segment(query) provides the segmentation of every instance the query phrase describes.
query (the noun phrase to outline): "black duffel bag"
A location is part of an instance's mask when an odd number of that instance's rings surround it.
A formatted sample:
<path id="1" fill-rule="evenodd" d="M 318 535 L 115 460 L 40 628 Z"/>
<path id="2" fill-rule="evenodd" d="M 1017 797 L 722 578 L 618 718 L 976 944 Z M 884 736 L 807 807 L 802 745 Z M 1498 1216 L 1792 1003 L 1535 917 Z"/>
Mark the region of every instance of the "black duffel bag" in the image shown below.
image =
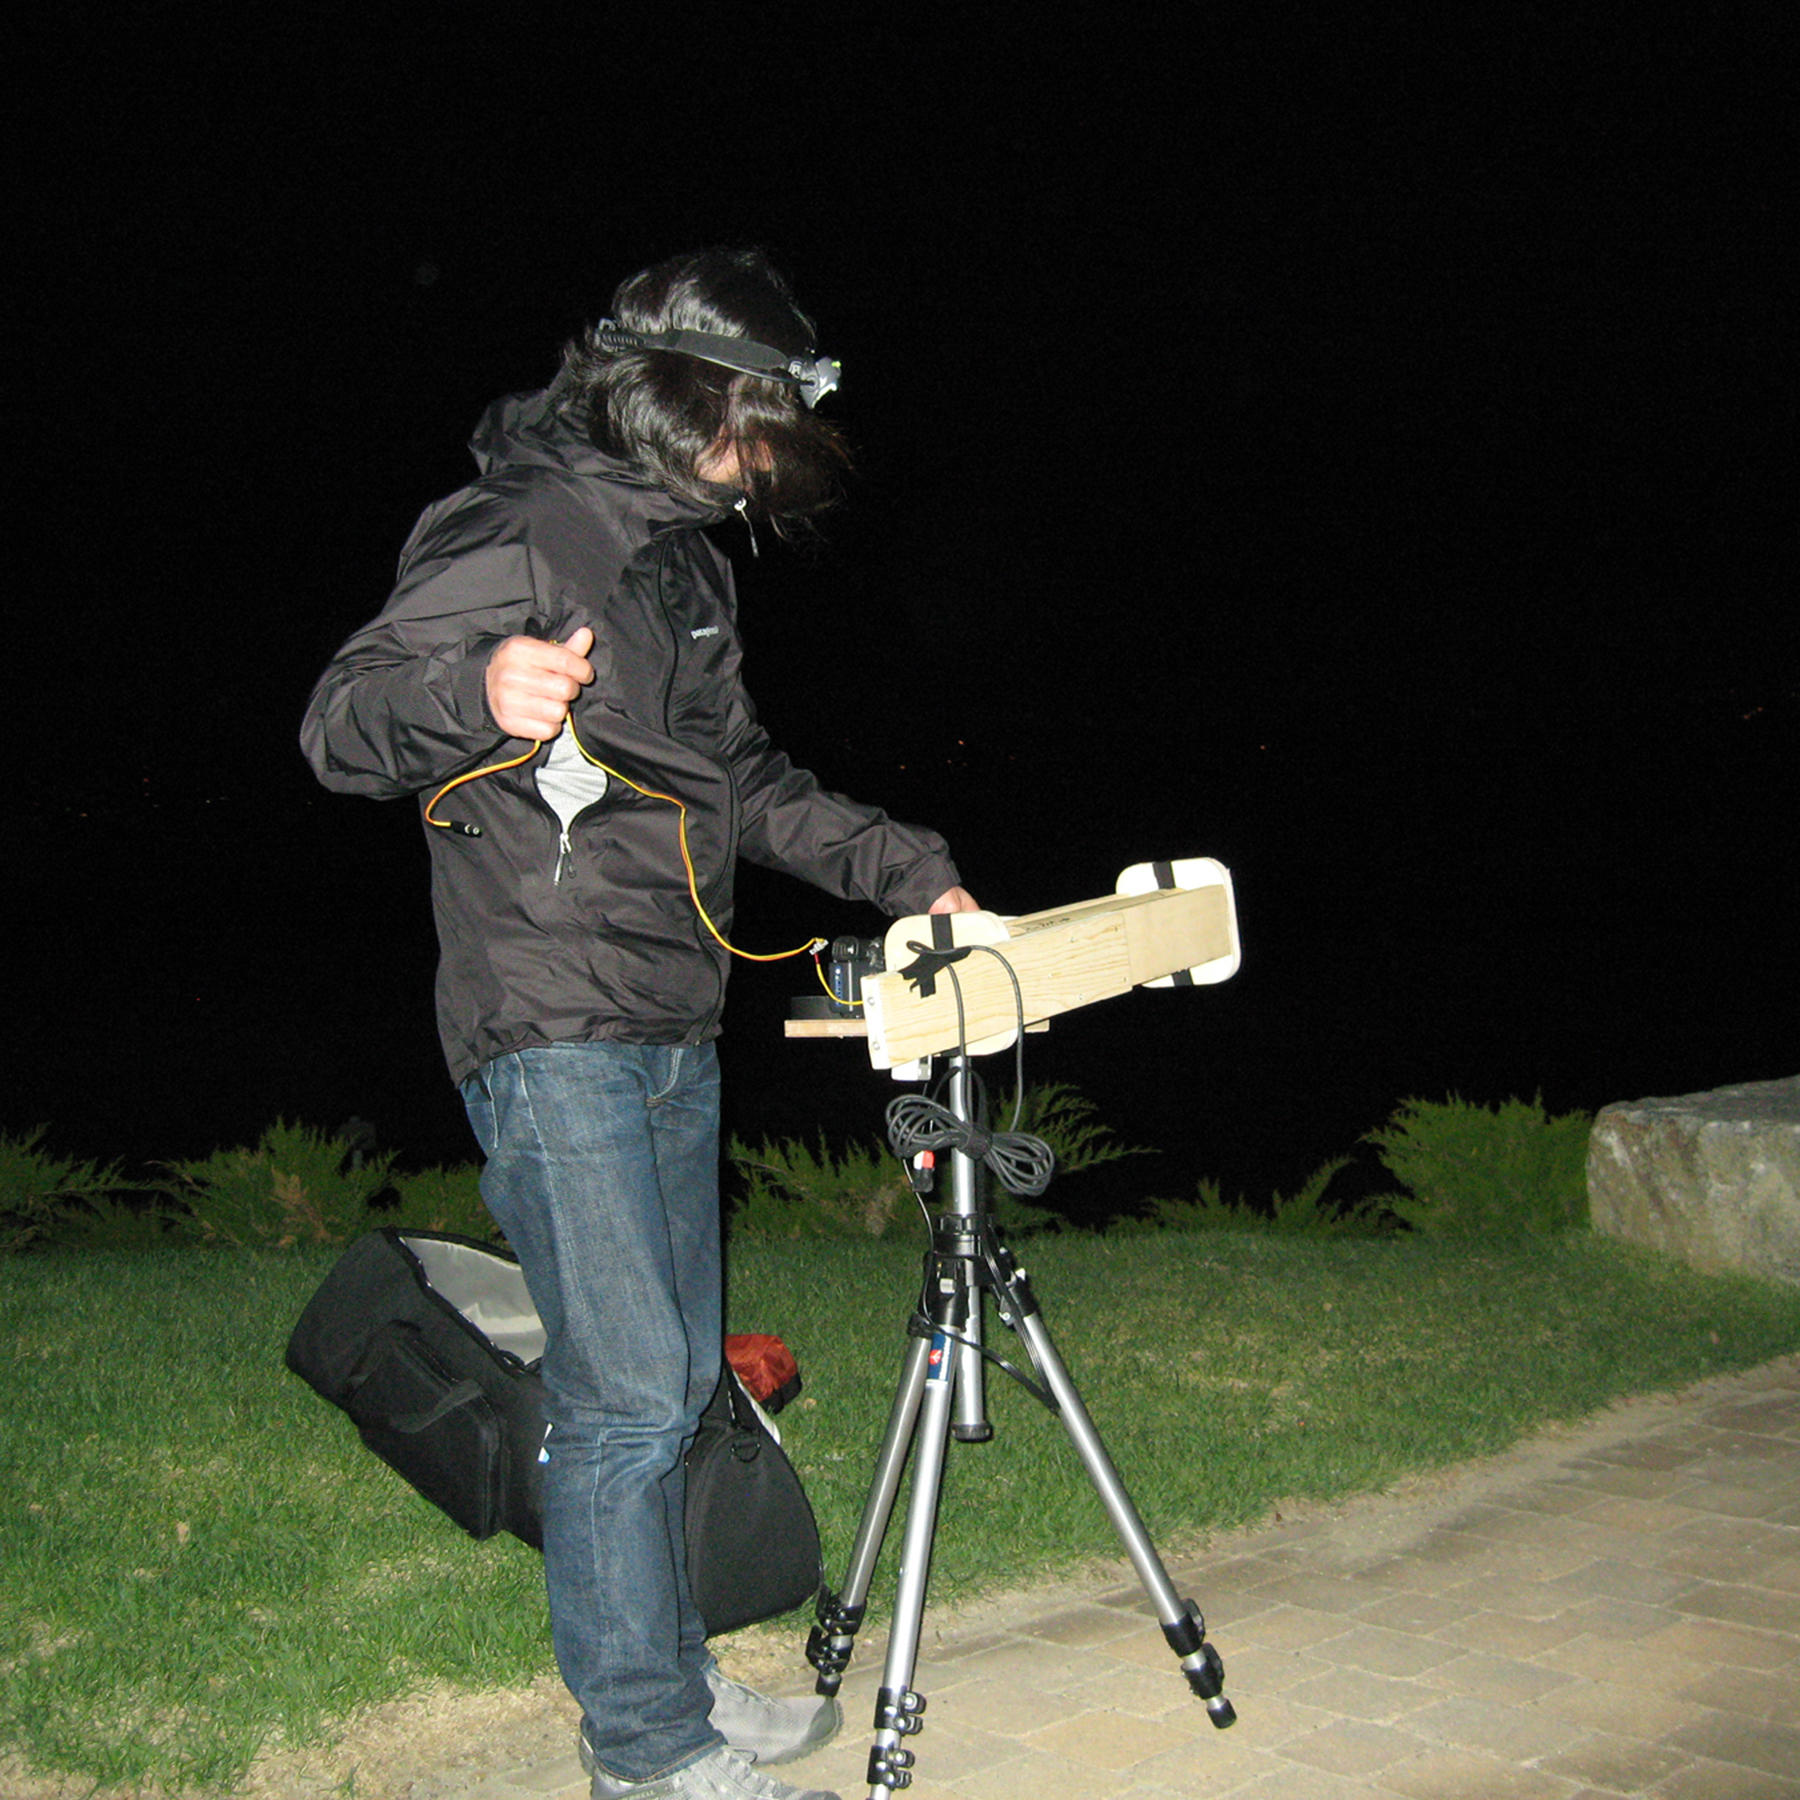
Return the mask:
<path id="1" fill-rule="evenodd" d="M 470 1239 L 389 1226 L 356 1240 L 333 1267 L 297 1321 L 286 1350 L 287 1367 L 351 1417 L 366 1446 L 478 1540 L 504 1530 L 541 1549 L 540 1456 L 546 1432 L 539 1367 L 545 1336 L 515 1259 Z M 711 1636 L 797 1608 L 812 1599 L 820 1585 L 821 1555 L 817 1526 L 797 1474 L 727 1364 L 687 1459 L 687 1562 L 692 1593 Z"/>

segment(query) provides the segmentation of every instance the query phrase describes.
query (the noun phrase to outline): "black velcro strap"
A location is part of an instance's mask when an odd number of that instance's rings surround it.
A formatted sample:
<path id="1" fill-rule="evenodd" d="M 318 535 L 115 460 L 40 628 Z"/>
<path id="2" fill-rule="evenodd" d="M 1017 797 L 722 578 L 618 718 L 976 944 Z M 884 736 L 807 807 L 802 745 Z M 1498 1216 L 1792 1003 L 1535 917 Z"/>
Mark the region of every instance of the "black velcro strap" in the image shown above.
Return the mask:
<path id="1" fill-rule="evenodd" d="M 899 971 L 902 978 L 914 984 L 922 998 L 934 997 L 936 974 L 951 964 L 964 959 L 970 952 L 969 947 L 955 948 L 950 914 L 934 914 L 929 916 L 933 945 L 929 948 L 916 942 L 909 942 L 907 948 L 915 952 L 914 961 Z"/>
<path id="2" fill-rule="evenodd" d="M 1156 860 L 1151 864 L 1158 890 L 1171 890 L 1178 887 L 1171 860 Z M 1175 987 L 1191 987 L 1196 985 L 1190 970 L 1183 969 L 1173 973 L 1169 979 Z"/>

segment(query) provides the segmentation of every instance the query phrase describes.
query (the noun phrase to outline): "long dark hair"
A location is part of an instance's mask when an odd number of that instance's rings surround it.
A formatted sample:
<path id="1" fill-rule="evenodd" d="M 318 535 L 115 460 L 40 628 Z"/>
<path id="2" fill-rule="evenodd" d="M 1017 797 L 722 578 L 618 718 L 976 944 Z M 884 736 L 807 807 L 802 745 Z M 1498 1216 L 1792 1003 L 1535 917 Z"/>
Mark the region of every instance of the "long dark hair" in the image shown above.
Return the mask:
<path id="1" fill-rule="evenodd" d="M 782 529 L 824 509 L 837 499 L 849 452 L 836 428 L 807 410 L 792 384 L 732 371 L 672 351 L 604 349 L 592 327 L 566 347 L 558 387 L 561 403 L 598 447 L 634 465 L 671 491 L 702 503 L 718 501 L 718 489 L 701 478 L 697 468 L 717 450 L 736 448 L 749 509 Z M 681 329 L 744 337 L 796 356 L 816 348 L 812 321 L 798 307 L 786 281 L 760 249 L 710 249 L 669 259 L 627 279 L 613 295 L 612 318 L 633 331 L 651 333 Z"/>

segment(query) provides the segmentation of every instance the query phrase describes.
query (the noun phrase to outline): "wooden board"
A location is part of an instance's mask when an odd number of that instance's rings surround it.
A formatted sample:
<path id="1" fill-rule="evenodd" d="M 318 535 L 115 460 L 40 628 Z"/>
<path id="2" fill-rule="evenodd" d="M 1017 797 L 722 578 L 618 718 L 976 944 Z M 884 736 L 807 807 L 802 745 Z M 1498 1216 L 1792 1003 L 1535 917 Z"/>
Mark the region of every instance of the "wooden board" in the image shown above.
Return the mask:
<path id="1" fill-rule="evenodd" d="M 791 1038 L 844 1039 L 867 1037 L 867 1027 L 862 1018 L 846 1017 L 827 1018 L 787 1018 L 784 1022 L 784 1035 Z"/>
<path id="2" fill-rule="evenodd" d="M 925 916 L 902 920 L 890 929 L 884 946 L 888 972 L 865 978 L 863 989 L 872 1065 L 884 1069 L 957 1048 L 959 1039 L 957 983 L 961 992 L 962 1033 L 972 1054 L 1005 1048 L 1015 1040 L 1021 995 L 1028 1025 L 1197 966 L 1235 964 L 1237 926 L 1228 877 L 1202 886 L 1108 896 L 1010 920 L 988 913 L 951 915 L 949 926 L 955 946 L 984 945 L 935 975 L 930 995 L 903 972 L 917 960 L 913 946 L 933 942 L 933 921 Z"/>

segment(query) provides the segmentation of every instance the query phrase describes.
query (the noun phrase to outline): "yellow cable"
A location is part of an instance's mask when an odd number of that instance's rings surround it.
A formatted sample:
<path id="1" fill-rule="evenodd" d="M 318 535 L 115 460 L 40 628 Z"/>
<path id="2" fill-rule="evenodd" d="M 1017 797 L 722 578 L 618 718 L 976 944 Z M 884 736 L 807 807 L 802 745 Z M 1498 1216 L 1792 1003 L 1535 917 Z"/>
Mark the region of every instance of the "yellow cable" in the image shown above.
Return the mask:
<path id="1" fill-rule="evenodd" d="M 426 804 L 424 811 L 425 822 L 435 827 L 448 830 L 457 830 L 455 822 L 434 817 L 433 810 L 445 796 L 466 783 L 519 766 L 531 760 L 542 747 L 542 741 L 534 741 L 530 750 L 515 758 L 468 772 L 451 780 L 439 789 Z"/>
<path id="2" fill-rule="evenodd" d="M 707 913 L 698 894 L 697 877 L 687 841 L 687 805 L 674 796 L 645 788 L 589 753 L 569 718 L 567 726 L 578 751 L 588 762 L 645 797 L 669 803 L 678 809 L 678 839 L 690 894 L 696 912 L 712 937 L 729 953 L 749 961 L 764 963 L 786 960 L 802 954 L 815 953 L 825 946 L 826 939 L 815 937 L 793 949 L 777 953 L 758 954 L 744 951 L 731 944 L 720 932 Z M 437 803 L 460 785 L 528 763 L 543 746 L 543 741 L 534 741 L 530 750 L 518 757 L 465 773 L 442 786 L 427 803 L 423 814 L 427 823 L 442 829 L 456 829 L 454 822 L 433 817 Z"/>
<path id="3" fill-rule="evenodd" d="M 840 998 L 831 987 L 815 949 L 814 958 L 816 975 L 820 983 L 835 1004 L 848 1006 L 860 1010 L 865 1003 L 860 999 L 847 1001 Z M 822 946 L 825 940 L 815 940 L 815 946 Z"/>

